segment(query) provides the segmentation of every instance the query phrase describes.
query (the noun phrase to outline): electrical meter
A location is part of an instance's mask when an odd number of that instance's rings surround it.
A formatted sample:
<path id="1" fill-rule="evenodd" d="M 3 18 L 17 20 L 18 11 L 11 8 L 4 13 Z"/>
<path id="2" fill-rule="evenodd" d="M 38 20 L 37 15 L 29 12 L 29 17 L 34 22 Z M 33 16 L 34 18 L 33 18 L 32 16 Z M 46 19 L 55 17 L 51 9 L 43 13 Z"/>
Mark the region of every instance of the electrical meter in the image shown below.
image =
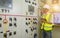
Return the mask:
<path id="1" fill-rule="evenodd" d="M 0 8 L 12 8 L 12 0 L 0 0 Z"/>

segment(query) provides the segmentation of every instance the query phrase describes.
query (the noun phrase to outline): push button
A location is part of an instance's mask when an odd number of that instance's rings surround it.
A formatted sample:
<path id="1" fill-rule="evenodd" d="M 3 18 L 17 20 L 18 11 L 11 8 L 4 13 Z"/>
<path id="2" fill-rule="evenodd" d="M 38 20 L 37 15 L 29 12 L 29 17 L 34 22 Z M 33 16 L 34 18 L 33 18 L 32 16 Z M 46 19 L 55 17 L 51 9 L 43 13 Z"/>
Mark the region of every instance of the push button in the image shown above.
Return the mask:
<path id="1" fill-rule="evenodd" d="M 10 32 L 9 35 L 10 37 L 12 34 L 12 32 Z"/>
<path id="2" fill-rule="evenodd" d="M 16 31 L 15 30 L 14 35 L 16 35 Z"/>
<path id="3" fill-rule="evenodd" d="M 9 23 L 9 26 L 12 26 L 12 23 Z"/>

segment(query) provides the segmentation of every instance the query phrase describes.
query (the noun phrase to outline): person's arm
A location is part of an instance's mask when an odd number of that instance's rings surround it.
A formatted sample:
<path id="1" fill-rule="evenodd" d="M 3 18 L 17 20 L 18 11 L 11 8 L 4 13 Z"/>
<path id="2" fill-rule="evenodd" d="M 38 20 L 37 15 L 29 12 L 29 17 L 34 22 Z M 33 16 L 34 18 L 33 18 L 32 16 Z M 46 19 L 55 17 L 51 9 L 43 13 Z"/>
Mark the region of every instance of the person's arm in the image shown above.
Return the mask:
<path id="1" fill-rule="evenodd" d="M 41 18 L 41 22 L 46 22 L 46 19 L 45 18 Z"/>
<path id="2" fill-rule="evenodd" d="M 47 21 L 47 23 L 52 24 L 52 23 Z"/>

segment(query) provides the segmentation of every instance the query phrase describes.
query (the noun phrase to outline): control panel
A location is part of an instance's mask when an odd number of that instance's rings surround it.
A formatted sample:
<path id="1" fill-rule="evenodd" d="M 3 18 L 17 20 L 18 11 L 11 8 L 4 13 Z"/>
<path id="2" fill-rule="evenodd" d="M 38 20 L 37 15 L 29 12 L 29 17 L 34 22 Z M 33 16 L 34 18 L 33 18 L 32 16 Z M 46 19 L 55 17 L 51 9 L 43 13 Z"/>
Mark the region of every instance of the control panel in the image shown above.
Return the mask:
<path id="1" fill-rule="evenodd" d="M 38 0 L 0 0 L 0 37 L 3 38 L 38 38 L 38 25 L 39 27 L 38 22 Z"/>

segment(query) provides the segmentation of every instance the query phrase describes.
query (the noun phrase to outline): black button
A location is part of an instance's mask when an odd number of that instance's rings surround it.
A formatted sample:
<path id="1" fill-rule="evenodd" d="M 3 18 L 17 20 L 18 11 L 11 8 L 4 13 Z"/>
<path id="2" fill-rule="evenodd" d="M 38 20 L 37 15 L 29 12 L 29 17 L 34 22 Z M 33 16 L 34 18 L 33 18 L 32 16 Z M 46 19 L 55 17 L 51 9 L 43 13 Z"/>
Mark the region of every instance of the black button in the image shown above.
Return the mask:
<path id="1" fill-rule="evenodd" d="M 1 20 L 2 20 L 1 16 L 0 19 Z"/>
<path id="2" fill-rule="evenodd" d="M 12 32 L 10 32 L 9 35 L 10 37 L 12 34 Z"/>
<path id="3" fill-rule="evenodd" d="M 4 12 L 4 9 L 1 9 L 2 12 Z"/>
<path id="4" fill-rule="evenodd" d="M 34 4 L 34 2 L 31 3 Z"/>
<path id="5" fill-rule="evenodd" d="M 1 23 L 0 26 L 1 27 L 2 27 Z"/>
<path id="6" fill-rule="evenodd" d="M 7 36 L 6 32 L 5 34 L 4 32 L 4 37 L 6 38 Z"/>
<path id="7" fill-rule="evenodd" d="M 31 30 L 32 31 L 33 31 L 32 27 Z"/>
<path id="8" fill-rule="evenodd" d="M 9 26 L 12 26 L 12 23 L 9 23 Z"/>
<path id="9" fill-rule="evenodd" d="M 14 23 L 14 26 L 17 27 L 16 23 Z"/>
<path id="10" fill-rule="evenodd" d="M 18 19 L 14 18 L 15 21 Z"/>
<path id="11" fill-rule="evenodd" d="M 33 22 L 33 24 L 37 24 L 37 22 Z"/>
<path id="12" fill-rule="evenodd" d="M 27 21 L 26 24 L 27 25 L 28 25 Z"/>
<path id="13" fill-rule="evenodd" d="M 31 20 L 30 17 L 29 20 Z"/>
<path id="14" fill-rule="evenodd" d="M 12 18 L 9 18 L 10 21 L 12 21 Z"/>
<path id="15" fill-rule="evenodd" d="M 26 19 L 27 21 L 27 18 Z"/>
<path id="16" fill-rule="evenodd" d="M 33 18 L 33 20 L 37 20 L 37 18 Z"/>
<path id="17" fill-rule="evenodd" d="M 6 8 L 5 10 L 5 14 L 7 12 Z"/>
<path id="18" fill-rule="evenodd" d="M 0 32 L 0 33 L 4 33 L 2 32 Z"/>
<path id="19" fill-rule="evenodd" d="M 30 0 L 29 3 L 31 3 Z"/>
<path id="20" fill-rule="evenodd" d="M 27 34 L 28 32 L 27 28 L 26 30 L 25 30 Z"/>
<path id="21" fill-rule="evenodd" d="M 16 31 L 15 30 L 14 35 L 16 35 Z"/>

